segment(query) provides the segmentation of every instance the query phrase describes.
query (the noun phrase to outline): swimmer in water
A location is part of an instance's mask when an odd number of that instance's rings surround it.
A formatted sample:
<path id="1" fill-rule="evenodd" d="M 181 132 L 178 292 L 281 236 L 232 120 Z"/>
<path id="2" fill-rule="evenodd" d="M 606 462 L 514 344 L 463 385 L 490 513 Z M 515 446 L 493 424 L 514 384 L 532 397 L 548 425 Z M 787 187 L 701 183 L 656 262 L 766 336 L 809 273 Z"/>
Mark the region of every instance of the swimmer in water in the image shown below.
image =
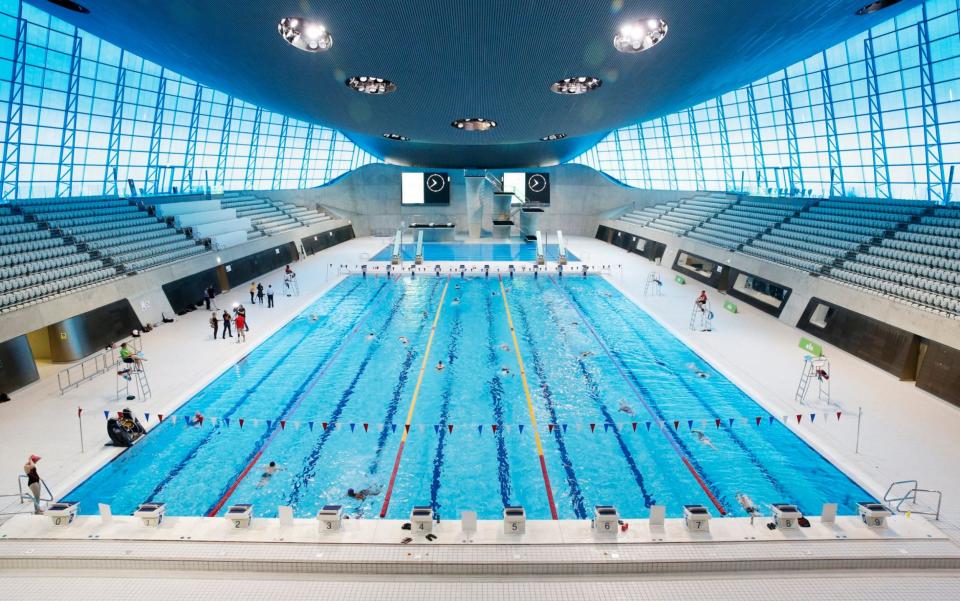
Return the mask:
<path id="1" fill-rule="evenodd" d="M 508 345 L 505 343 L 501 343 L 500 345 L 500 349 L 503 351 L 508 351 L 510 350 Z"/>
<path id="2" fill-rule="evenodd" d="M 706 436 L 704 432 L 697 430 L 692 430 L 692 433 L 697 437 L 698 441 L 706 445 L 715 450 L 717 450 L 708 436 Z"/>
<path id="3" fill-rule="evenodd" d="M 426 311 L 422 311 L 422 315 L 424 318 L 428 318 L 429 316 L 428 312 Z"/>
<path id="4" fill-rule="evenodd" d="M 510 369 L 506 367 L 505 366 L 501 368 L 501 375 L 508 376 L 512 375 L 511 374 Z"/>
<path id="5" fill-rule="evenodd" d="M 366 498 L 379 495 L 381 491 L 379 487 L 372 488 L 366 488 L 356 491 L 352 488 L 347 489 L 347 496 L 353 499 L 362 501 Z"/>
<path id="6" fill-rule="evenodd" d="M 318 320 L 318 315 L 315 313 L 311 313 L 309 317 L 309 320 L 312 322 L 317 322 Z"/>
<path id="7" fill-rule="evenodd" d="M 750 497 L 744 493 L 739 493 L 739 491 L 736 495 L 736 499 L 743 509 L 752 517 L 759 512 L 759 510 L 754 503 Z"/>
<path id="8" fill-rule="evenodd" d="M 436 369 L 439 371 L 444 369 L 446 367 L 445 366 L 441 359 L 436 366 Z"/>
<path id="9" fill-rule="evenodd" d="M 572 324 L 570 325 L 574 326 L 578 326 L 579 324 L 579 323 L 575 321 L 570 323 Z"/>
<path id="10" fill-rule="evenodd" d="M 460 299 L 457 297 L 455 297 L 452 302 L 452 304 L 456 304 L 455 305 L 460 303 Z"/>
<path id="11" fill-rule="evenodd" d="M 582 358 L 586 358 L 592 356 L 594 353 L 591 351 L 585 351 L 580 353 L 580 357 Z"/>
<path id="12" fill-rule="evenodd" d="M 255 487 L 263 487 L 269 482 L 273 475 L 283 469 L 277 465 L 275 461 L 271 461 L 267 467 L 264 470 L 259 481 Z"/>
<path id="13" fill-rule="evenodd" d="M 635 412 L 633 408 L 624 401 L 622 399 L 619 407 L 619 411 L 625 413 L 629 415 L 635 415 Z"/>
<path id="14" fill-rule="evenodd" d="M 694 372 L 697 377 L 702 378 L 708 378 L 709 374 L 705 372 L 700 369 L 695 365 L 691 363 L 686 366 Z"/>
<path id="15" fill-rule="evenodd" d="M 409 341 L 405 336 L 400 336 L 398 339 L 401 344 L 406 345 L 410 342 Z"/>
<path id="16" fill-rule="evenodd" d="M 373 332 L 368 332 L 365 339 L 369 341 L 374 339 L 375 335 Z"/>

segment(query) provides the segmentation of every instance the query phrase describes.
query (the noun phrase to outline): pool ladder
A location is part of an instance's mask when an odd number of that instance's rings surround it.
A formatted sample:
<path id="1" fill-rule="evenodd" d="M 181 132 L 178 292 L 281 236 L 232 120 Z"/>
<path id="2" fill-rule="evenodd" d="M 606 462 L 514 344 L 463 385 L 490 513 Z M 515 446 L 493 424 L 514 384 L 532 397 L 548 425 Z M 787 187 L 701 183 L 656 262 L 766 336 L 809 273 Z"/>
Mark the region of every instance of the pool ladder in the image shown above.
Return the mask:
<path id="1" fill-rule="evenodd" d="M 917 480 L 894 481 L 884 494 L 883 501 L 889 504 L 897 511 L 903 513 L 909 512 L 913 514 L 934 516 L 934 520 L 939 520 L 942 500 L 942 491 L 919 488 Z M 936 496 L 936 509 L 918 505 L 917 498 L 917 493 L 928 493 Z M 901 507 L 906 503 L 911 503 L 912 507 L 908 509 Z M 894 493 L 895 488 L 899 489 Z M 905 484 L 907 488 L 902 488 Z"/>

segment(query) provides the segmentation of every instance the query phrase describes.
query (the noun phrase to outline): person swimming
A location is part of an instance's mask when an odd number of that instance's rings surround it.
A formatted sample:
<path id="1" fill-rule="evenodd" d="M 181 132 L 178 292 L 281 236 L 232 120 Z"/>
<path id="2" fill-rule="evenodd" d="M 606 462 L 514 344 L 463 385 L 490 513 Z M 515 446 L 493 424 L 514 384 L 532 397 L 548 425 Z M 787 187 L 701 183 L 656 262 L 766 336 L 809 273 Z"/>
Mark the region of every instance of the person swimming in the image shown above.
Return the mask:
<path id="1" fill-rule="evenodd" d="M 263 487 L 269 482 L 273 475 L 283 469 L 277 465 L 275 461 L 270 461 L 268 466 L 264 470 L 259 481 L 255 487 Z"/>
<path id="2" fill-rule="evenodd" d="M 692 433 L 697 437 L 698 441 L 706 445 L 715 450 L 717 449 L 713 444 L 709 437 L 703 432 L 699 430 L 692 430 Z"/>
<path id="3" fill-rule="evenodd" d="M 500 345 L 500 349 L 505 352 L 510 350 L 509 346 L 505 343 L 501 343 Z"/>
<path id="4" fill-rule="evenodd" d="M 381 491 L 379 487 L 374 487 L 372 488 L 365 488 L 358 491 L 352 488 L 348 488 L 346 495 L 353 499 L 362 501 L 366 498 L 379 495 Z"/>
<path id="5" fill-rule="evenodd" d="M 625 413 L 629 415 L 635 415 L 635 410 L 628 404 L 623 400 L 620 401 L 619 411 Z"/>
<path id="6" fill-rule="evenodd" d="M 752 517 L 760 511 L 755 504 L 749 496 L 739 491 L 736 495 L 736 499 L 743 509 Z"/>
<path id="7" fill-rule="evenodd" d="M 437 362 L 436 368 L 438 371 L 442 370 L 446 367 L 445 366 L 441 359 L 438 363 Z"/>
<path id="8" fill-rule="evenodd" d="M 401 344 L 406 345 L 410 342 L 409 341 L 405 336 L 400 336 L 398 339 Z"/>
<path id="9" fill-rule="evenodd" d="M 460 299 L 457 297 L 456 297 L 452 300 L 452 304 L 460 304 Z"/>
<path id="10" fill-rule="evenodd" d="M 375 334 L 372 332 L 368 332 L 366 336 L 366 340 L 369 341 L 374 339 L 375 338 Z"/>
<path id="11" fill-rule="evenodd" d="M 313 322 L 317 322 L 319 318 L 319 316 L 315 313 L 311 313 L 309 316 L 309 321 Z"/>
<path id="12" fill-rule="evenodd" d="M 708 378 L 709 374 L 698 367 L 695 364 L 691 363 L 686 366 L 692 371 L 693 371 L 696 376 L 700 378 Z"/>
<path id="13" fill-rule="evenodd" d="M 580 353 L 580 357 L 582 358 L 586 358 L 592 356 L 593 356 L 594 353 L 591 351 L 585 351 Z"/>
<path id="14" fill-rule="evenodd" d="M 512 375 L 511 374 L 510 369 L 505 366 L 501 368 L 501 375 L 508 376 Z"/>

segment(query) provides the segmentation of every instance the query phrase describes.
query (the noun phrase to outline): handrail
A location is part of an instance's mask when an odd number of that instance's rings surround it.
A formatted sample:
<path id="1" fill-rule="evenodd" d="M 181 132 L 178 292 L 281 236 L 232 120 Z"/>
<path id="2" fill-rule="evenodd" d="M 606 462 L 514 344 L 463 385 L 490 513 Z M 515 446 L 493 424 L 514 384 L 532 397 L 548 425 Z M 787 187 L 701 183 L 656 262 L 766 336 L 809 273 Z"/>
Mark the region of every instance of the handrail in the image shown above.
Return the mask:
<path id="1" fill-rule="evenodd" d="M 114 368 L 119 362 L 116 345 L 113 345 L 109 348 L 98 352 L 58 372 L 58 382 L 61 396 L 69 389 L 74 388 L 91 379 Z M 141 337 L 131 337 L 120 342 L 132 341 L 134 349 L 139 353 L 142 349 Z"/>
<path id="2" fill-rule="evenodd" d="M 24 493 L 24 482 L 27 480 L 28 476 L 22 473 L 18 478 L 18 488 L 20 503 L 22 504 L 26 501 L 31 501 L 35 500 L 31 492 Z M 40 483 L 43 491 L 46 491 L 47 497 L 44 499 L 42 492 L 39 501 L 50 502 L 54 501 L 52 493 L 43 479 L 40 479 Z"/>
<path id="3" fill-rule="evenodd" d="M 906 502 L 917 504 L 917 493 L 929 493 L 937 495 L 937 502 L 935 511 L 924 511 L 916 509 L 906 510 L 911 513 L 934 516 L 935 520 L 939 520 L 942 502 L 942 491 L 937 490 L 923 489 L 919 488 L 918 480 L 904 480 L 891 483 L 884 495 L 883 500 L 887 503 L 892 503 L 896 502 L 894 509 L 899 512 L 906 512 L 900 508 Z M 911 485 L 911 487 L 904 492 L 903 497 L 891 496 L 891 493 L 895 487 L 900 485 Z"/>

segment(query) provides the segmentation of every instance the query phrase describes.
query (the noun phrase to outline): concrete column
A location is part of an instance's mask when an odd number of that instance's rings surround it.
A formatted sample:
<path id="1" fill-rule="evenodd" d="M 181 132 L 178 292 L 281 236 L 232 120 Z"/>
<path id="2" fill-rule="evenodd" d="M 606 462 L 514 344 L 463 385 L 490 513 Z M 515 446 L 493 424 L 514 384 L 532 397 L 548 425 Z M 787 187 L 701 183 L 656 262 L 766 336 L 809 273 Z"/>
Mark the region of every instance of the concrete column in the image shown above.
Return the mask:
<path id="1" fill-rule="evenodd" d="M 465 176 L 466 204 L 466 210 L 468 234 L 469 238 L 474 239 L 480 238 L 482 227 L 482 212 L 481 191 L 484 180 L 482 176 Z"/>

